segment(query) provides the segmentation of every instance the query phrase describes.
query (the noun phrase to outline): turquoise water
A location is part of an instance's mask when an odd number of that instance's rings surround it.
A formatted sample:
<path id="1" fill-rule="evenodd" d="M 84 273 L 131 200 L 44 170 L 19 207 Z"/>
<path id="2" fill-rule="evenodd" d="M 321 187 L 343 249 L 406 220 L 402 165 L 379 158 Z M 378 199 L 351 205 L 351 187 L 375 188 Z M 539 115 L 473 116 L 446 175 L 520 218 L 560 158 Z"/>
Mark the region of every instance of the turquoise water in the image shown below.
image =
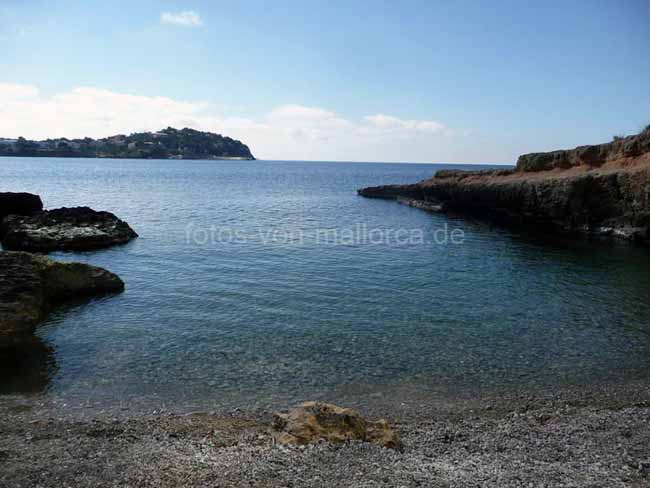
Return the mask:
<path id="1" fill-rule="evenodd" d="M 357 187 L 418 181 L 446 165 L 241 162 L 18 159 L 0 158 L 1 191 L 30 191 L 41 195 L 47 207 L 84 205 L 113 212 L 130 223 L 141 237 L 126 246 L 90 253 L 55 253 L 54 258 L 92 263 L 117 272 L 128 285 L 125 294 L 59 310 L 39 328 L 38 335 L 54 350 L 47 381 L 37 387 L 39 395 L 73 401 L 163 403 L 178 405 L 270 405 L 308 398 L 335 399 L 344 392 L 389 392 L 406 384 L 421 390 L 456 389 L 462 391 L 535 388 L 543 384 L 568 384 L 646 375 L 650 364 L 650 253 L 646 248 L 553 239 L 517 233 L 470 220 L 450 219 L 391 202 L 357 197 Z"/>

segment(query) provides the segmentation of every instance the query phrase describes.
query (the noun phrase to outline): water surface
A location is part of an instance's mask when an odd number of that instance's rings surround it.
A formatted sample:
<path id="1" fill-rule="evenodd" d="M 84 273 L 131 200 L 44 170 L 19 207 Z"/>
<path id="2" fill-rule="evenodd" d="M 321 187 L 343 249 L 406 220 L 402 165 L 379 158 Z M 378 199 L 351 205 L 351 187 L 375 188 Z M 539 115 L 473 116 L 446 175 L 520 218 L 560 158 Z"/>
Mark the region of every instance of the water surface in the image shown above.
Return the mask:
<path id="1" fill-rule="evenodd" d="M 650 365 L 650 254 L 647 249 L 531 236 L 468 220 L 451 219 L 390 202 L 357 197 L 357 187 L 418 181 L 446 165 L 106 160 L 0 158 L 2 191 L 31 191 L 42 195 L 46 207 L 85 205 L 113 212 L 129 222 L 141 237 L 126 246 L 90 253 L 54 253 L 54 258 L 87 262 L 117 272 L 128 285 L 124 294 L 58 310 L 37 331 L 44 344 L 51 346 L 55 365 L 46 384 L 39 384 L 39 395 L 71 402 L 169 404 L 186 409 L 204 405 L 276 405 L 306 398 L 332 398 L 358 391 L 370 398 L 407 384 L 422 391 L 452 389 L 468 392 L 607 380 L 645 375 Z M 443 242 L 453 228 L 463 232 L 462 243 Z M 401 228 L 410 239 L 382 238 Z M 340 240 L 325 239 L 323 231 L 337 231 Z"/>

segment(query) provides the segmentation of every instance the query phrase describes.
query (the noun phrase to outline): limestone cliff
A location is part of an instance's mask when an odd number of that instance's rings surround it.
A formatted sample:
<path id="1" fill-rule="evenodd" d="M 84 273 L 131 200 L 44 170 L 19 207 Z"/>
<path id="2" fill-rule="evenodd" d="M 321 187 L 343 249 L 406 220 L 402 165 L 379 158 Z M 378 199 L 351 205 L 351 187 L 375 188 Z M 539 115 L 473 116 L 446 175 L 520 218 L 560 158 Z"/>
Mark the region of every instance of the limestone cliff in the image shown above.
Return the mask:
<path id="1" fill-rule="evenodd" d="M 646 242 L 650 242 L 650 127 L 637 135 L 619 138 L 607 144 L 577 147 L 576 149 L 521 155 L 514 170 L 471 171 L 442 170 L 431 178 L 412 185 L 392 185 L 359 189 L 359 194 L 367 197 L 415 200 L 417 206 L 444 211 L 465 212 L 498 220 L 503 223 L 542 226 L 562 231 L 614 236 Z"/>

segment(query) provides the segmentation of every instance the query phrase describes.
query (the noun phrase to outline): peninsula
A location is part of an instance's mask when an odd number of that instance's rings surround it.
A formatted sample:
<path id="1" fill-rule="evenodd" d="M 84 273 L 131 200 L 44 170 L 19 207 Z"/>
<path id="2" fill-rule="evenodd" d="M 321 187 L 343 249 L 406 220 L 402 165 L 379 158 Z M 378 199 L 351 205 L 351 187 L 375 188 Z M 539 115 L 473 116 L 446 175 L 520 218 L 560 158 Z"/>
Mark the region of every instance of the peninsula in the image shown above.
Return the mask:
<path id="1" fill-rule="evenodd" d="M 646 243 L 650 242 L 650 125 L 638 134 L 625 137 L 615 137 L 612 142 L 544 153 L 533 153 L 520 156 L 514 169 L 477 171 L 439 170 L 432 178 L 413 184 L 362 188 L 357 192 L 364 197 L 394 199 L 411 206 L 438 212 L 476 215 L 510 225 L 520 225 L 567 233 L 617 237 Z"/>
<path id="2" fill-rule="evenodd" d="M 116 135 L 100 139 L 85 138 L 81 139 L 70 139 L 64 138 L 35 141 L 20 137 L 16 139 L 0 138 L 0 156 L 29 157 L 116 158 L 143 159 L 218 159 L 255 160 L 248 146 L 237 140 L 218 134 L 186 128 L 180 130 L 169 127 L 157 132 L 143 132 L 126 135 Z"/>

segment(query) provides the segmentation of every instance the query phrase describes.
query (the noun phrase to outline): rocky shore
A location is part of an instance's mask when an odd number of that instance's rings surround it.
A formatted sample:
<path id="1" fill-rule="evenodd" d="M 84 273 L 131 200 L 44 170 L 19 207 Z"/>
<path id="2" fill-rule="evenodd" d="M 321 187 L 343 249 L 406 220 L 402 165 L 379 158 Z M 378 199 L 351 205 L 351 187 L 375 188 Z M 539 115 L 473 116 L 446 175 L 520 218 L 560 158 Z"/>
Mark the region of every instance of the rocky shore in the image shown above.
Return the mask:
<path id="1" fill-rule="evenodd" d="M 0 336 L 21 333 L 32 333 L 35 327 L 52 308 L 58 304 L 70 300 L 121 292 L 125 285 L 119 277 L 102 268 L 79 263 L 64 263 L 55 261 L 43 256 L 21 252 L 0 252 Z"/>
<path id="2" fill-rule="evenodd" d="M 33 334 L 36 327 L 54 307 L 66 302 L 82 300 L 123 291 L 125 285 L 120 278 L 104 269 L 79 263 L 63 263 L 54 261 L 42 256 L 19 252 L 0 252 L 0 375 L 2 379 L 1 389 L 22 385 L 12 383 L 39 384 L 39 375 L 44 375 L 43 368 L 46 363 L 53 362 L 51 349 Z"/>
<path id="3" fill-rule="evenodd" d="M 146 412 L 121 407 L 116 410 L 95 410 L 84 405 L 48 404 L 47 394 L 38 397 L 0 396 L 0 487 L 41 486 L 170 486 L 364 487 L 377 486 L 477 487 L 566 486 L 581 487 L 650 486 L 650 382 L 642 380 L 625 384 L 588 385 L 570 389 L 466 399 L 417 398 L 394 394 L 383 404 L 367 402 L 361 411 L 314 402 L 303 403 L 287 412 L 247 411 L 187 412 L 156 408 Z M 516 169 L 485 172 L 440 171 L 431 179 L 415 184 L 368 188 L 358 191 L 362 196 L 396 199 L 429 211 L 470 213 L 511 224 L 543 226 L 563 231 L 616 236 L 642 241 L 650 239 L 650 131 L 607 144 L 521 157 Z M 60 263 L 34 253 L 0 251 L 0 377 L 8 381 L 35 356 L 52 357 L 52 351 L 33 334 L 38 324 L 57 305 L 123 291 L 123 280 L 106 270 L 78 263 Z M 44 211 L 39 196 L 25 194 L 0 195 L 0 237 L 5 248 L 44 252 L 55 250 L 87 250 L 125 243 L 138 235 L 113 214 L 82 207 Z"/>
<path id="4" fill-rule="evenodd" d="M 104 248 L 127 243 L 139 235 L 125 222 L 110 212 L 94 210 L 88 207 L 78 207 L 43 210 L 43 204 L 40 196 L 35 194 L 6 192 L 0 194 L 0 242 L 5 250 L 47 253 L 54 251 L 86 251 Z"/>
<path id="5" fill-rule="evenodd" d="M 413 184 L 363 188 L 357 192 L 363 197 L 395 199 L 432 211 L 466 213 L 508 224 L 540 227 L 562 232 L 615 237 L 649 243 L 650 239 L 650 126 L 638 135 L 618 138 L 609 143 L 553 152 L 521 155 L 514 170 L 467 171 L 445 170 L 437 172 L 432 178 Z"/>
<path id="6" fill-rule="evenodd" d="M 0 193 L 0 239 L 4 250 L 0 252 L 0 379 L 0 392 L 38 390 L 47 383 L 51 368 L 55 368 L 54 356 L 50 347 L 34 334 L 36 326 L 56 307 L 64 303 L 79 302 L 92 298 L 122 292 L 125 286 L 120 278 L 104 269 L 79 263 L 61 263 L 37 254 L 10 251 L 15 249 L 36 252 L 48 252 L 54 250 L 86 250 L 124 243 L 138 235 L 127 224 L 108 212 L 97 212 L 86 207 L 45 211 L 40 196 L 27 193 Z"/>

